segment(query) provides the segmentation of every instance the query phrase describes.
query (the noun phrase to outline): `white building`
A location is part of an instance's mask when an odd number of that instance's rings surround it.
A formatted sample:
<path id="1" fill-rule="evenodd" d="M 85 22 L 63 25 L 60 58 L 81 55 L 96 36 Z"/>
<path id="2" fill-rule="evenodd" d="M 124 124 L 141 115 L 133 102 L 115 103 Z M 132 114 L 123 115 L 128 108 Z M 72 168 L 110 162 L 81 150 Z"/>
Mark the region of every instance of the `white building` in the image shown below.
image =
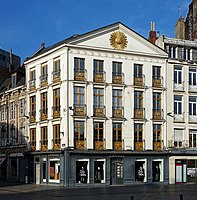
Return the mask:
<path id="1" fill-rule="evenodd" d="M 182 39 L 169 38 L 164 36 L 159 37 L 156 43 L 166 51 L 169 55 L 166 77 L 167 85 L 167 131 L 167 137 L 169 150 L 171 151 L 170 155 L 169 166 L 169 183 L 174 183 L 197 182 L 197 132 L 197 79 L 197 43 L 194 41 L 190 41 Z"/>
<path id="2" fill-rule="evenodd" d="M 166 89 L 167 85 L 166 76 L 167 53 L 121 23 L 114 24 L 80 35 L 74 35 L 47 48 L 43 47 L 25 61 L 27 90 L 27 108 L 29 115 L 28 132 L 30 139 L 32 162 L 34 167 L 32 177 L 35 173 L 35 183 L 40 184 L 57 184 L 71 186 L 85 184 L 89 185 L 102 184 L 106 185 L 121 184 L 132 184 L 138 182 L 168 182 L 168 151 L 164 151 L 168 143 L 166 135 L 166 116 L 167 102 Z M 144 177 L 140 177 L 138 172 L 142 166 Z"/>

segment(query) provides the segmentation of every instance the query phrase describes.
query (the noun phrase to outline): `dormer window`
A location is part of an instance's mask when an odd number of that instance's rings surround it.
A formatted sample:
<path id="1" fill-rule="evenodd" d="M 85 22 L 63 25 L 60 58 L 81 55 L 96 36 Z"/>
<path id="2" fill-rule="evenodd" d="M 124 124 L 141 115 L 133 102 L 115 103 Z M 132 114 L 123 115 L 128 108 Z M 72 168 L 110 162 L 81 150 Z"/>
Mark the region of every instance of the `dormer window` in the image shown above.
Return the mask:
<path id="1" fill-rule="evenodd" d="M 17 79 L 17 74 L 15 73 L 13 74 L 12 75 L 12 80 L 11 78 L 12 84 L 12 88 L 15 88 L 16 87 Z"/>

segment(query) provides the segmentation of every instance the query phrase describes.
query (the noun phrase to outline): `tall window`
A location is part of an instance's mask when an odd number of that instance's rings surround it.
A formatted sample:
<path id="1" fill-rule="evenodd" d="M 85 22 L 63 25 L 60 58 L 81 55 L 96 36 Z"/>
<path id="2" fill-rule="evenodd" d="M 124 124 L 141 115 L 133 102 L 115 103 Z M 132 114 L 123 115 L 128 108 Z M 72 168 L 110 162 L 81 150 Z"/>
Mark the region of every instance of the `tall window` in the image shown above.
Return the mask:
<path id="1" fill-rule="evenodd" d="M 156 80 L 160 79 L 161 73 L 161 67 L 159 66 L 154 66 L 153 65 L 152 70 L 153 79 L 158 79 Z"/>
<path id="2" fill-rule="evenodd" d="M 176 58 L 176 47 L 170 46 L 169 47 L 169 57 L 172 58 Z"/>
<path id="3" fill-rule="evenodd" d="M 138 77 L 142 78 L 142 73 L 143 75 L 142 69 L 143 71 L 142 67 L 143 69 L 143 65 L 138 64 L 134 64 L 134 77 Z"/>
<path id="4" fill-rule="evenodd" d="M 47 64 L 43 64 L 41 67 L 41 74 L 40 81 L 41 79 L 41 84 L 46 83 L 48 78 L 48 71 L 47 67 L 48 69 Z"/>
<path id="5" fill-rule="evenodd" d="M 189 147 L 191 147 L 196 148 L 197 146 L 197 130 L 190 130 L 189 133 Z"/>
<path id="6" fill-rule="evenodd" d="M 16 145 L 16 144 L 18 141 L 18 136 L 16 132 L 15 126 L 13 125 L 11 125 L 10 130 L 10 142 L 12 145 Z"/>
<path id="7" fill-rule="evenodd" d="M 122 141 L 122 124 L 120 123 L 113 123 L 113 140 L 116 141 Z"/>
<path id="8" fill-rule="evenodd" d="M 53 80 L 60 78 L 60 59 L 59 58 L 54 60 L 53 71 Z"/>
<path id="9" fill-rule="evenodd" d="M 134 94 L 134 109 L 141 110 L 143 109 L 143 92 L 141 91 L 135 91 Z"/>
<path id="10" fill-rule="evenodd" d="M 56 117 L 60 116 L 60 88 L 56 88 L 58 89 L 54 89 L 53 92 L 53 116 L 57 116 Z"/>
<path id="11" fill-rule="evenodd" d="M 159 124 L 154 124 L 153 127 L 153 141 L 156 142 L 161 142 L 161 125 Z"/>
<path id="12" fill-rule="evenodd" d="M 197 84 L 197 78 L 196 80 L 197 76 L 197 73 L 196 68 L 190 68 L 189 71 L 189 85 L 193 85 L 196 86 Z"/>
<path id="13" fill-rule="evenodd" d="M 76 105 L 83 106 L 84 104 L 84 98 L 85 94 L 84 87 L 80 87 L 76 86 L 78 87 L 74 87 L 74 104 Z"/>
<path id="14" fill-rule="evenodd" d="M 98 150 L 100 150 L 104 148 L 103 138 L 104 134 L 103 123 L 101 122 L 94 122 L 93 126 L 94 124 L 94 148 Z"/>
<path id="15" fill-rule="evenodd" d="M 154 92 L 153 95 L 153 111 L 161 111 L 161 93 Z"/>
<path id="16" fill-rule="evenodd" d="M 36 128 L 31 128 L 30 131 L 30 140 L 31 150 L 36 150 Z"/>
<path id="17" fill-rule="evenodd" d="M 10 119 L 15 119 L 15 102 L 11 102 L 10 105 Z"/>
<path id="18" fill-rule="evenodd" d="M 174 98 L 174 113 L 178 115 L 178 114 L 182 114 L 182 96 L 175 95 Z"/>
<path id="19" fill-rule="evenodd" d="M 60 147 L 60 124 L 55 124 L 57 125 L 53 125 L 53 148 L 55 149 L 59 149 Z"/>
<path id="20" fill-rule="evenodd" d="M 85 68 L 85 59 L 83 58 L 76 58 L 75 56 L 74 61 L 74 70 L 77 72 L 83 72 Z"/>
<path id="21" fill-rule="evenodd" d="M 102 108 L 104 104 L 104 93 L 103 95 L 104 91 L 102 88 L 94 88 L 94 107 L 98 108 Z"/>
<path id="22" fill-rule="evenodd" d="M 47 150 L 48 148 L 48 140 L 47 127 L 41 127 L 41 146 L 42 150 Z"/>
<path id="23" fill-rule="evenodd" d="M 113 75 L 122 75 L 122 63 L 118 62 L 114 62 L 112 63 L 113 67 Z"/>
<path id="24" fill-rule="evenodd" d="M 175 66 L 174 69 L 174 83 L 177 84 L 182 84 L 182 67 L 180 66 Z"/>
<path id="25" fill-rule="evenodd" d="M 36 96 L 34 95 L 35 96 L 31 96 L 30 99 L 30 120 L 33 121 L 35 120 L 36 114 Z"/>
<path id="26" fill-rule="evenodd" d="M 84 141 L 85 137 L 84 130 L 84 121 L 75 121 L 74 124 L 74 136 L 75 146 L 77 149 L 84 148 Z"/>
<path id="27" fill-rule="evenodd" d="M 29 85 L 30 89 L 35 87 L 36 83 L 36 73 L 35 69 L 34 69 L 30 71 L 30 76 Z"/>
<path id="28" fill-rule="evenodd" d="M 47 113 L 48 109 L 47 104 L 47 92 L 43 92 L 45 93 L 41 93 L 41 113 L 45 115 L 47 115 L 48 111 Z"/>
<path id="29" fill-rule="evenodd" d="M 20 99 L 19 104 L 19 116 L 21 117 L 25 116 L 25 99 Z"/>
<path id="30" fill-rule="evenodd" d="M 7 119 L 7 111 L 6 104 L 5 104 L 1 106 L 1 120 L 3 121 Z"/>
<path id="31" fill-rule="evenodd" d="M 137 123 L 135 123 L 134 126 L 134 138 L 135 142 L 142 142 L 143 140 L 143 124 Z"/>
<path id="32" fill-rule="evenodd" d="M 122 108 L 122 90 L 113 89 L 112 94 L 113 92 L 113 96 L 112 99 L 113 97 L 112 102 L 113 108 L 117 108 L 118 109 Z"/>
<path id="33" fill-rule="evenodd" d="M 102 60 L 95 60 L 93 61 L 94 63 L 94 73 L 103 73 L 103 65 L 104 61 Z"/>
<path id="34" fill-rule="evenodd" d="M 196 115 L 197 114 L 196 110 L 197 112 L 196 107 L 196 97 L 192 96 L 190 96 L 189 99 L 189 115 Z"/>

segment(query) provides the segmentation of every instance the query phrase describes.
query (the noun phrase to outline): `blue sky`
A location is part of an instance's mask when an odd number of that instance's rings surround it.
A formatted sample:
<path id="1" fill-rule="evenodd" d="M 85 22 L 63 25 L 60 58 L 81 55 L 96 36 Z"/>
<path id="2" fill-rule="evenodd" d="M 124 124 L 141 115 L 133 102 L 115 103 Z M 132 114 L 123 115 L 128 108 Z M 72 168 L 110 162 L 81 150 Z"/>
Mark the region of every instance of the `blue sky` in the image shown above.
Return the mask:
<path id="1" fill-rule="evenodd" d="M 178 6 L 181 6 L 181 12 L 184 19 L 189 8 L 188 7 L 192 0 L 121 0 L 0 0 L 0 17 L 1 21 L 0 30 L 0 48 L 9 51 L 12 47 L 13 53 L 20 56 L 22 61 L 40 48 L 42 42 L 45 42 L 46 46 L 49 46 L 74 34 L 80 34 L 120 21 L 143 36 L 147 38 L 148 36 L 151 21 L 156 21 L 156 30 L 169 37 L 174 37 L 174 29 L 176 21 L 179 17 Z"/>

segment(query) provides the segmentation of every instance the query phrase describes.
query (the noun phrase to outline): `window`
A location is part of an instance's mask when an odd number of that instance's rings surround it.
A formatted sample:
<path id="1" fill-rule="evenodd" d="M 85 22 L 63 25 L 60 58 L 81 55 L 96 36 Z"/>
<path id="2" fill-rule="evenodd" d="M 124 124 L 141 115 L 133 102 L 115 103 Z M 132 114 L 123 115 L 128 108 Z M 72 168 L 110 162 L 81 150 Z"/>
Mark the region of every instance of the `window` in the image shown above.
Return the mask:
<path id="1" fill-rule="evenodd" d="M 16 145 L 18 141 L 18 136 L 16 132 L 15 126 L 13 125 L 11 125 L 10 128 L 10 142 L 12 145 Z"/>
<path id="2" fill-rule="evenodd" d="M 84 131 L 84 121 L 75 121 L 74 124 L 74 138 L 75 148 L 78 149 L 84 149 L 85 145 L 84 147 L 85 144 L 84 143 L 85 136 Z"/>
<path id="3" fill-rule="evenodd" d="M 122 108 L 122 90 L 113 89 L 112 93 L 113 97 L 112 98 L 112 102 L 113 108 L 117 108 L 118 109 Z"/>
<path id="4" fill-rule="evenodd" d="M 60 59 L 58 58 L 59 59 L 55 59 L 54 61 L 53 70 L 53 74 L 52 72 L 53 76 L 53 81 L 58 80 L 56 79 L 60 78 Z"/>
<path id="5" fill-rule="evenodd" d="M 30 131 L 30 140 L 31 150 L 36 150 L 36 128 L 31 128 Z"/>
<path id="6" fill-rule="evenodd" d="M 184 60 L 190 60 L 190 49 L 184 48 L 183 51 L 183 56 Z"/>
<path id="7" fill-rule="evenodd" d="M 7 120 L 7 111 L 6 104 L 5 104 L 1 106 L 1 120 L 3 121 Z"/>
<path id="8" fill-rule="evenodd" d="M 139 110 L 142 110 L 143 108 L 143 92 L 141 91 L 134 91 L 134 109 L 137 110 L 135 109 Z"/>
<path id="9" fill-rule="evenodd" d="M 135 123 L 134 126 L 134 140 L 137 142 L 142 142 L 143 138 L 143 124 L 137 123 Z"/>
<path id="10" fill-rule="evenodd" d="M 197 146 L 197 130 L 190 130 L 189 133 L 189 147 L 191 147 L 196 148 Z"/>
<path id="11" fill-rule="evenodd" d="M 161 111 L 161 93 L 154 92 L 153 95 L 153 111 L 158 111 L 156 112 Z"/>
<path id="12" fill-rule="evenodd" d="M 103 127 L 103 123 L 101 122 L 94 122 L 93 127 L 94 125 L 94 148 L 97 150 L 102 150 L 104 149 L 103 136 L 104 132 Z"/>
<path id="13" fill-rule="evenodd" d="M 143 65 L 138 64 L 134 64 L 134 77 L 137 77 L 142 78 L 142 77 L 143 71 L 142 73 L 143 68 L 142 70 Z"/>
<path id="14" fill-rule="evenodd" d="M 182 142 L 183 136 L 183 130 L 181 129 L 174 129 L 174 146 L 177 147 L 182 147 L 182 144 L 183 140 Z"/>
<path id="15" fill-rule="evenodd" d="M 47 118 L 48 109 L 47 104 L 47 92 L 43 92 L 45 93 L 41 93 L 41 119 L 43 120 Z"/>
<path id="16" fill-rule="evenodd" d="M 26 140 L 25 135 L 25 127 L 21 126 L 20 129 L 20 143 L 23 144 L 25 143 L 25 138 Z"/>
<path id="17" fill-rule="evenodd" d="M 161 73 L 161 67 L 159 66 L 154 66 L 153 65 L 152 70 L 153 79 L 158 79 L 156 80 L 160 79 Z"/>
<path id="18" fill-rule="evenodd" d="M 114 62 L 112 63 L 113 67 L 113 75 L 121 75 L 122 73 L 122 63 L 118 62 Z"/>
<path id="19" fill-rule="evenodd" d="M 60 88 L 56 88 L 58 89 L 54 89 L 53 92 L 53 117 L 59 117 L 60 115 Z"/>
<path id="20" fill-rule="evenodd" d="M 41 75 L 40 79 L 41 81 L 41 85 L 46 84 L 47 83 L 48 75 L 48 71 L 47 67 L 48 69 L 47 64 L 43 64 L 41 67 Z"/>
<path id="21" fill-rule="evenodd" d="M 104 61 L 102 60 L 95 60 L 93 61 L 94 63 L 94 73 L 103 73 L 103 65 Z"/>
<path id="22" fill-rule="evenodd" d="M 178 115 L 178 114 L 182 114 L 182 96 L 175 95 L 174 98 L 174 113 Z"/>
<path id="23" fill-rule="evenodd" d="M 48 140 L 47 127 L 41 127 L 41 149 L 44 151 L 48 149 Z"/>
<path id="24" fill-rule="evenodd" d="M 113 123 L 113 146 L 114 150 L 122 150 L 122 124 L 120 123 Z"/>
<path id="25" fill-rule="evenodd" d="M 190 68 L 189 71 L 189 85 L 191 85 L 196 86 L 197 84 L 197 79 L 196 81 L 197 73 L 195 68 Z"/>
<path id="26" fill-rule="evenodd" d="M 10 105 L 10 119 L 15 119 L 15 102 L 11 102 Z"/>
<path id="27" fill-rule="evenodd" d="M 35 121 L 36 113 L 36 96 L 34 95 L 35 96 L 31 96 L 30 99 L 30 120 L 31 122 Z"/>
<path id="28" fill-rule="evenodd" d="M 50 158 L 49 171 L 49 182 L 53 182 L 58 183 L 60 182 L 60 159 L 54 158 Z"/>
<path id="29" fill-rule="evenodd" d="M 189 115 L 196 115 L 197 114 L 196 110 L 197 112 L 196 107 L 196 97 L 192 96 L 190 96 L 189 99 Z"/>
<path id="30" fill-rule="evenodd" d="M 35 69 L 33 70 L 31 70 L 30 73 L 30 78 L 29 85 L 30 89 L 35 87 L 36 83 L 36 73 Z"/>
<path id="31" fill-rule="evenodd" d="M 25 99 L 20 99 L 19 104 L 19 116 L 21 117 L 25 116 Z"/>
<path id="32" fill-rule="evenodd" d="M 74 61 L 74 70 L 77 72 L 83 72 L 85 68 L 85 59 L 83 58 L 76 58 L 75 56 Z"/>
<path id="33" fill-rule="evenodd" d="M 94 107 L 97 108 L 102 108 L 104 104 L 104 93 L 103 95 L 104 91 L 104 90 L 100 88 L 94 88 Z"/>
<path id="34" fill-rule="evenodd" d="M 169 57 L 172 58 L 176 58 L 176 47 L 170 46 L 169 47 Z"/>
<path id="35" fill-rule="evenodd" d="M 153 141 L 156 142 L 161 142 L 161 125 L 159 124 L 154 124 L 153 127 Z"/>
<path id="36" fill-rule="evenodd" d="M 89 171 L 88 168 L 88 161 L 82 160 L 84 161 L 80 160 L 82 161 L 76 161 L 76 183 L 83 184 L 85 184 L 89 182 L 88 171 Z"/>
<path id="37" fill-rule="evenodd" d="M 182 84 L 182 67 L 180 66 L 175 66 L 174 69 L 174 83 L 177 84 Z"/>
<path id="38" fill-rule="evenodd" d="M 78 87 L 74 87 L 74 103 L 75 105 L 84 106 L 84 98 L 85 94 L 84 87 L 80 87 L 76 86 Z"/>
<path id="39" fill-rule="evenodd" d="M 15 88 L 17 83 L 17 74 L 15 73 L 13 74 L 12 75 L 12 88 Z"/>
<path id="40" fill-rule="evenodd" d="M 60 148 L 60 126 L 58 123 L 57 125 L 53 125 L 53 147 L 55 150 L 59 150 Z"/>

